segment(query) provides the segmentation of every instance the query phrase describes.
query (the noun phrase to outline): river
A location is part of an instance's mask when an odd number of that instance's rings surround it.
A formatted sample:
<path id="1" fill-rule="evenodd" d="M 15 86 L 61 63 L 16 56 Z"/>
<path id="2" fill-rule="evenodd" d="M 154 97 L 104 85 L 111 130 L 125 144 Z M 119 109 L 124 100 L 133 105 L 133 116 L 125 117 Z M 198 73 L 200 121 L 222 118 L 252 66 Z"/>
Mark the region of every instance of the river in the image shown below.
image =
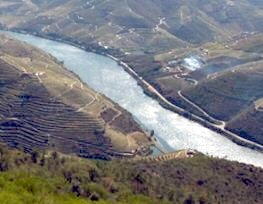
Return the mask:
<path id="1" fill-rule="evenodd" d="M 197 123 L 189 120 L 175 113 L 165 109 L 156 101 L 150 97 L 144 94 L 142 89 L 132 77 L 119 65 L 113 60 L 107 57 L 93 53 L 87 52 L 76 47 L 67 44 L 49 40 L 33 36 L 7 32 L 12 36 L 17 39 L 24 41 L 41 49 L 54 56 L 59 60 L 64 62 L 64 66 L 76 74 L 93 89 L 105 95 L 130 112 L 137 121 L 145 128 L 149 130 L 154 130 L 157 137 L 160 143 L 167 151 L 171 151 L 188 148 L 195 149 L 211 156 L 223 158 L 263 167 L 263 154 L 259 152 L 240 146 L 221 135 L 208 129 Z"/>

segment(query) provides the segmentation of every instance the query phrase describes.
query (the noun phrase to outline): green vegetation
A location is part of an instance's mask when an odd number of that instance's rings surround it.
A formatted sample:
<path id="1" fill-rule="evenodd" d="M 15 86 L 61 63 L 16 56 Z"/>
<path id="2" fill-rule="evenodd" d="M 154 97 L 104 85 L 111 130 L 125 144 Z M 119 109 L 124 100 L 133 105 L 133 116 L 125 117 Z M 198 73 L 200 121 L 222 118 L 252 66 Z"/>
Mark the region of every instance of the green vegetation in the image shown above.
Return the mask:
<path id="1" fill-rule="evenodd" d="M 0 202 L 4 204 L 69 204 L 87 204 L 94 203 L 93 201 L 89 199 L 83 197 L 79 197 L 68 190 L 70 186 L 61 178 L 45 178 L 41 176 L 33 176 L 27 173 L 20 172 L 14 171 L 2 173 L 0 175 Z M 134 196 L 130 194 L 125 195 L 118 201 L 103 200 L 104 189 L 101 186 L 91 185 L 86 187 L 87 191 L 95 192 L 91 199 L 97 200 L 97 195 L 103 198 L 96 202 L 95 203 L 100 204 L 104 204 L 115 203 L 122 204 L 128 203 L 132 204 L 141 203 L 150 204 L 155 202 L 151 199 L 143 196 Z M 104 198 L 107 199 L 106 195 L 104 195 Z"/>
<path id="2" fill-rule="evenodd" d="M 66 183 L 62 180 L 53 178 L 49 179 L 38 176 L 33 176 L 28 173 L 13 171 L 2 173 L 0 175 L 0 190 L 1 188 L 0 197 L 0 202 L 7 204 L 20 204 L 24 203 L 33 204 L 37 203 L 41 204 L 48 203 L 59 203 L 68 204 L 73 203 L 80 204 L 89 203 L 88 201 L 82 198 L 77 198 L 72 194 L 68 193 L 56 192 L 58 187 L 62 186 L 65 188 Z"/>
<path id="3" fill-rule="evenodd" d="M 263 133 L 263 129 L 261 128 L 263 123 L 263 111 L 260 111 L 256 110 L 254 104 L 248 108 L 244 111 L 242 112 L 236 117 L 227 124 L 227 128 L 232 131 L 238 134 L 247 139 L 254 141 L 258 143 L 263 144 L 263 136 L 262 138 Z"/>
<path id="4" fill-rule="evenodd" d="M 254 102 L 262 99 L 262 34 L 262 15 L 263 1 L 242 0 L 242 2 L 227 0 L 218 1 L 212 0 L 107 0 L 66 0 L 33 0 L 29 1 L 3 0 L 0 4 L 0 26 L 34 33 L 48 38 L 61 39 L 79 44 L 87 49 L 111 54 L 130 65 L 137 73 L 154 85 L 171 101 L 191 112 L 204 117 L 204 114 L 178 96 L 179 89 L 188 98 L 216 119 L 226 120 L 226 128 L 246 138 L 262 144 L 262 108 L 258 109 L 254 107 Z M 81 159 L 52 153 L 34 153 L 30 155 L 0 147 L 0 203 L 41 203 L 45 204 L 70 203 L 126 203 L 151 204 L 158 203 L 261 203 L 263 199 L 263 170 L 255 167 L 200 155 L 193 158 L 159 162 L 116 160 L 110 162 Z M 52 59 L 36 54 L 36 50 L 21 48 L 17 44 L 3 41 L 1 48 L 1 81 L 2 92 L 0 98 L 5 96 L 7 88 L 20 94 L 7 93 L 13 101 L 0 100 L 0 118 L 8 118 L 30 112 L 29 121 L 18 122 L 17 120 L 1 121 L 1 133 L 6 143 L 16 147 L 22 146 L 28 151 L 38 142 L 37 148 L 48 146 L 69 153 L 81 153 L 81 156 L 105 158 L 124 148 L 128 141 L 125 135 L 139 129 L 135 122 L 131 125 L 131 117 L 115 104 L 84 86 L 87 96 L 83 94 L 82 85 L 76 77 L 54 64 Z M 191 73 L 180 65 L 180 60 L 193 53 L 203 56 L 207 62 L 205 68 Z M 62 114 L 70 108 L 72 115 L 60 114 L 61 118 L 54 119 L 52 108 L 48 114 L 42 114 L 43 105 L 47 103 L 46 98 L 59 96 L 60 100 L 50 103 L 44 107 L 61 107 Z M 76 138 L 80 141 L 97 142 L 93 147 L 82 143 L 75 147 L 76 141 L 72 139 L 72 127 L 65 131 L 68 126 L 74 126 L 74 139 L 83 133 L 78 130 L 85 130 L 85 137 Z M 31 93 L 32 86 L 44 89 L 48 97 L 42 98 Z M 27 93 L 7 85 L 10 79 L 25 88 Z M 37 106 L 30 102 L 31 95 L 40 100 Z M 62 138 L 46 137 L 46 132 L 58 134 Z M 26 76 L 21 72 L 31 72 L 35 74 L 39 77 Z M 75 122 L 61 123 L 69 118 L 75 118 Z M 170 60 L 176 63 L 164 71 Z M 116 143 L 111 144 L 105 135 L 109 137 Z M 50 65 L 49 69 L 43 69 L 46 64 Z M 121 116 L 112 121 L 119 112 Z M 103 123 L 102 119 L 110 126 L 110 129 Z M 38 123 L 39 114 L 43 119 Z M 54 121 L 58 122 L 54 131 Z M 8 109 L 10 104 L 16 108 Z M 25 104 L 24 110 L 18 108 Z M 95 129 L 90 124 L 97 125 Z M 212 43 L 216 39 L 221 41 Z"/>
<path id="5" fill-rule="evenodd" d="M 112 185 L 111 183 L 106 184 L 107 180 L 100 179 L 99 170 L 94 162 L 77 158 L 61 157 L 58 153 L 54 152 L 44 156 L 44 153 L 34 153 L 30 155 L 14 150 L 9 150 L 5 147 L 1 145 L 0 150 L 1 159 L 0 164 L 1 169 L 0 178 L 0 202 L 4 204 L 36 204 L 34 203 L 43 204 L 87 204 L 95 201 L 99 204 L 114 203 L 150 203 L 155 203 L 155 201 L 142 195 L 133 195 L 131 191 L 123 189 L 116 200 L 114 193 L 118 191 L 114 186 L 110 186 L 106 189 L 106 185 Z"/>
<path id="6" fill-rule="evenodd" d="M 79 203 L 83 204 L 93 202 L 105 204 L 112 203 L 126 204 L 195 203 L 259 203 L 263 198 L 262 194 L 263 186 L 263 170 L 252 166 L 211 158 L 201 155 L 191 158 L 159 162 L 155 162 L 124 160 L 114 160 L 110 162 L 95 160 L 88 160 L 75 157 L 65 156 L 55 152 L 26 154 L 15 150 L 11 150 L 4 146 L 0 146 L 0 202 L 8 204 L 23 204 L 38 203 L 42 204 L 59 203 Z"/>

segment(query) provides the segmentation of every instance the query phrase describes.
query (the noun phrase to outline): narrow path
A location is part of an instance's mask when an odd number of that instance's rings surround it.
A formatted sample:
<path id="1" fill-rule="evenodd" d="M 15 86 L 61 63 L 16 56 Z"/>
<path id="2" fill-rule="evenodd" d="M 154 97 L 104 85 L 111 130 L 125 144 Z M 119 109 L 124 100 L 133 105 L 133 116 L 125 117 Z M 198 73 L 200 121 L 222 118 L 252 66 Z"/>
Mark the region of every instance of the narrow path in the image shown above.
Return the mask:
<path id="1" fill-rule="evenodd" d="M 183 113 L 186 112 L 185 110 L 175 105 L 168 101 L 165 97 L 161 95 L 161 93 L 156 90 L 153 86 L 143 79 L 129 66 L 125 63 L 110 55 L 106 55 L 109 57 L 118 62 L 119 62 L 119 64 L 125 68 L 139 81 L 147 87 L 149 91 L 150 91 L 154 94 L 162 101 L 167 105 L 170 107 L 175 109 L 174 112 L 178 111 Z M 263 151 L 263 146 L 254 142 L 241 137 L 238 135 L 225 129 L 225 124 L 219 125 L 217 125 L 213 124 L 206 120 L 194 114 L 191 115 L 197 120 L 201 122 L 199 123 L 203 122 L 212 126 L 219 129 L 233 138 L 234 138 L 239 141 L 251 145 L 256 148 L 261 149 L 259 150 Z"/>
<path id="2" fill-rule="evenodd" d="M 89 94 L 92 99 L 91 101 L 84 106 L 78 109 L 77 112 L 80 112 L 87 108 L 87 107 L 91 105 L 97 100 L 99 99 L 97 98 L 98 92 L 97 94 L 96 92 L 95 97 L 93 95 Z"/>
<path id="3" fill-rule="evenodd" d="M 208 74 L 206 78 L 209 79 L 214 79 L 222 75 L 227 72 L 235 73 L 239 71 L 240 70 L 244 69 L 248 69 L 253 70 L 255 66 L 259 65 L 259 64 L 263 63 L 263 60 L 259 60 L 257 61 L 247 62 L 247 63 L 236 65 L 219 73 L 220 72 L 211 73 L 213 74 Z M 262 74 L 261 72 L 258 74 Z"/>
<path id="4" fill-rule="evenodd" d="M 43 83 L 42 79 L 39 77 L 45 74 L 45 72 L 36 72 L 35 75 L 38 79 L 40 83 Z"/>
<path id="5" fill-rule="evenodd" d="M 192 78 L 182 78 L 185 79 L 185 80 L 190 82 L 193 83 L 194 86 L 196 86 L 200 83 L 198 81 Z"/>
<path id="6" fill-rule="evenodd" d="M 255 106 L 255 109 L 258 111 L 263 112 L 263 98 L 259 99 L 258 101 L 254 102 Z"/>
<path id="7" fill-rule="evenodd" d="M 181 89 L 179 92 L 178 90 L 178 95 L 184 100 L 194 107 L 203 114 L 210 119 L 219 123 L 222 123 L 219 126 L 223 128 L 224 128 L 226 123 L 224 122 L 226 121 L 223 121 L 216 119 L 211 116 L 204 110 L 199 106 L 187 98 L 182 94 Z M 216 126 L 218 126 L 217 124 Z"/>
<path id="8" fill-rule="evenodd" d="M 260 112 L 263 112 L 263 107 L 255 106 L 255 109 Z"/>
<path id="9" fill-rule="evenodd" d="M 120 116 L 122 115 L 122 112 L 121 111 L 114 108 L 115 111 L 118 112 L 112 119 L 112 120 L 108 122 L 111 123 L 112 122 Z"/>
<path id="10" fill-rule="evenodd" d="M 127 140 L 128 148 L 131 148 L 132 144 L 131 146 L 131 140 L 130 139 L 131 135 L 127 135 Z"/>
<path id="11" fill-rule="evenodd" d="M 73 83 L 69 85 L 69 89 L 68 89 L 64 91 L 60 94 L 56 95 L 58 96 L 53 97 L 53 99 L 56 99 L 61 97 L 73 89 L 75 84 L 77 83 L 75 82 L 73 82 Z"/>

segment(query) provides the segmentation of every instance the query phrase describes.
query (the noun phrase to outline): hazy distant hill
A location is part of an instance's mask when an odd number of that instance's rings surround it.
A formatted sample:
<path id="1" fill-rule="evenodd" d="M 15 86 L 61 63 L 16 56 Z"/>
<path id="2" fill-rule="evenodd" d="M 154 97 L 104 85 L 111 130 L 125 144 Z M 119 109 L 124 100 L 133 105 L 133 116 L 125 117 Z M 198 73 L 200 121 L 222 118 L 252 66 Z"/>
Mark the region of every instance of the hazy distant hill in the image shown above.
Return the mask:
<path id="1" fill-rule="evenodd" d="M 65 1 L 57 0 L 52 1 L 46 0 L 39 1 L 37 0 L 20 1 L 13 0 L 9 1 L 1 1 L 0 6 L 0 22 L 10 27 L 20 27 L 32 31 L 52 33 L 61 33 L 68 36 L 73 36 L 81 40 L 98 41 L 108 46 L 123 49 L 129 52 L 144 51 L 159 52 L 177 46 L 185 46 L 189 43 L 197 44 L 218 39 L 229 37 L 244 31 L 263 31 L 263 24 L 262 9 L 263 5 L 261 1 L 242 0 L 242 2 L 238 1 L 228 0 L 217 1 L 211 0 L 143 0 L 111 0 L 107 1 L 103 0 L 69 0 Z"/>

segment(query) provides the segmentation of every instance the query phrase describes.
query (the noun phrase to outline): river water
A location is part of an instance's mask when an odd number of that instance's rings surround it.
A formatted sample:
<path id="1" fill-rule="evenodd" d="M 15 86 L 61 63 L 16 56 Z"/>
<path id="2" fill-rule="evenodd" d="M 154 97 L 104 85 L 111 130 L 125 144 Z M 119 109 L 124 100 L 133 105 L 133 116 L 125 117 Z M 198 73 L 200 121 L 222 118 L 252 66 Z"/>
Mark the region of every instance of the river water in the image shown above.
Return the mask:
<path id="1" fill-rule="evenodd" d="M 149 130 L 154 130 L 157 137 L 161 145 L 168 151 L 190 148 L 195 149 L 203 153 L 216 157 L 224 158 L 263 167 L 263 154 L 258 152 L 238 145 L 223 136 L 208 129 L 195 122 L 182 117 L 177 114 L 165 109 L 161 106 L 152 98 L 144 94 L 142 89 L 132 77 L 120 66 L 113 60 L 107 57 L 85 51 L 70 45 L 49 40 L 33 36 L 7 32 L 12 36 L 17 39 L 24 41 L 41 49 L 51 54 L 59 60 L 64 62 L 64 66 L 78 75 L 86 83 L 95 90 L 105 95 L 130 112 L 137 121 L 145 128 Z"/>

